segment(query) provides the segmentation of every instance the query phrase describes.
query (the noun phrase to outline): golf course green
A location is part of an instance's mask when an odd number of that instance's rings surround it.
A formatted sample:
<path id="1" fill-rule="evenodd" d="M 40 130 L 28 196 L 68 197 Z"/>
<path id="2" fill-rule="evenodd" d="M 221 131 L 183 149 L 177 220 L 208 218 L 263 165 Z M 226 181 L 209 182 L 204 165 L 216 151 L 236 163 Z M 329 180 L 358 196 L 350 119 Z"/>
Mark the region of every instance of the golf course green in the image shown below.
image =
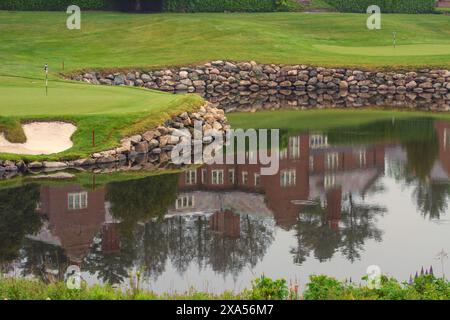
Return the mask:
<path id="1" fill-rule="evenodd" d="M 67 30 L 66 25 L 67 15 L 63 12 L 0 12 L 0 128 L 11 142 L 24 141 L 19 122 L 37 119 L 65 120 L 76 123 L 78 129 L 73 137 L 74 147 L 60 154 L 46 158 L 75 158 L 112 147 L 118 143 L 120 137 L 160 123 L 170 116 L 185 110 L 192 110 L 202 104 L 202 99 L 195 95 L 177 96 L 139 88 L 95 86 L 63 80 L 62 73 L 67 74 L 85 69 L 125 70 L 135 67 L 154 68 L 178 65 L 186 65 L 219 59 L 241 61 L 253 60 L 264 63 L 307 64 L 326 66 L 344 66 L 371 69 L 415 69 L 425 67 L 450 67 L 450 15 L 415 15 L 383 14 L 382 30 L 369 31 L 366 27 L 367 15 L 334 13 L 188 14 L 161 14 L 141 15 L 105 12 L 83 12 L 81 30 Z M 43 65 L 49 64 L 49 92 L 45 94 Z M 92 130 L 96 131 L 98 142 L 94 148 L 91 142 Z M 392 46 L 392 32 L 397 34 L 397 49 Z M 20 157 L 12 155 L 1 155 L 2 159 Z"/>

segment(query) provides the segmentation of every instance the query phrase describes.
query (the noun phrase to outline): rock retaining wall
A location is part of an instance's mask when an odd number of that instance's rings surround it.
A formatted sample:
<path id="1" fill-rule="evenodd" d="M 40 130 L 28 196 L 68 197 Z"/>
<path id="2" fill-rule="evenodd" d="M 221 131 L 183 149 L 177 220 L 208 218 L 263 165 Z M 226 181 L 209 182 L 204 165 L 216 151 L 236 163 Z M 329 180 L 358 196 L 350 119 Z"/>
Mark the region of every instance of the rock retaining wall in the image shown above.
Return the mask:
<path id="1" fill-rule="evenodd" d="M 329 100 L 330 105 L 355 106 L 367 105 L 359 100 L 374 96 L 387 96 L 386 101 L 393 100 L 416 105 L 416 97 L 434 104 L 430 107 L 435 109 L 446 110 L 450 109 L 450 71 L 425 69 L 421 70 L 404 72 L 381 72 L 342 68 L 326 68 L 303 65 L 266 65 L 253 62 L 245 62 L 237 63 L 226 61 L 216 61 L 202 65 L 190 67 L 171 68 L 160 70 L 139 70 L 127 72 L 113 73 L 90 71 L 69 78 L 94 84 L 135 86 L 170 92 L 197 92 L 209 98 L 237 95 L 246 97 L 250 95 L 264 92 L 266 96 L 280 95 L 284 96 L 297 95 L 307 96 L 306 100 L 301 99 L 298 105 L 313 106 L 311 99 L 321 102 L 310 95 L 322 95 L 324 101 Z"/>
<path id="2" fill-rule="evenodd" d="M 92 154 L 89 158 L 71 161 L 59 162 L 39 161 L 33 162 L 4 160 L 0 160 L 0 177 L 10 177 L 20 172 L 36 172 L 85 167 L 92 167 L 100 169 L 107 167 L 119 167 L 124 170 L 148 168 L 159 168 L 170 165 L 170 154 L 175 145 L 184 142 L 208 144 L 212 142 L 208 134 L 212 130 L 224 133 L 229 127 L 223 110 L 217 109 L 206 102 L 205 106 L 200 107 L 197 112 L 186 112 L 174 117 L 158 127 L 136 135 L 122 139 L 120 145 L 116 148 L 109 150 Z M 195 120 L 202 122 L 202 136 L 204 137 L 202 141 L 193 141 L 194 125 Z M 188 129 L 192 136 L 187 135 L 182 129 Z M 192 141 L 186 141 L 186 139 L 192 139 Z"/>

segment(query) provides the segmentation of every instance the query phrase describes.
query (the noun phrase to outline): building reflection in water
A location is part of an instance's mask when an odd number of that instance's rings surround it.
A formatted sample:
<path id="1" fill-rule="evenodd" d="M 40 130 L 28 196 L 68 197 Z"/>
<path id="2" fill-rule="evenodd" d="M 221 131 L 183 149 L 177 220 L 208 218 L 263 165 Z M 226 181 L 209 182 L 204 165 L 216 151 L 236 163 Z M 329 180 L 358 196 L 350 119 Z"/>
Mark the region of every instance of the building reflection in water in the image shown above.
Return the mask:
<path id="1" fill-rule="evenodd" d="M 102 250 L 105 252 L 112 252 L 120 250 L 120 243 L 116 223 L 109 213 L 108 205 L 105 201 L 105 188 L 99 188 L 95 190 L 87 190 L 77 185 L 70 185 L 66 186 L 42 186 L 40 190 L 40 202 L 36 211 L 46 221 L 40 231 L 37 235 L 29 236 L 30 239 L 37 240 L 62 247 L 70 263 L 74 265 L 80 265 L 82 261 L 89 251 L 94 239 L 100 232 L 102 241 Z"/>
<path id="2" fill-rule="evenodd" d="M 289 146 L 280 153 L 280 171 L 274 176 L 260 176 L 261 165 L 211 165 L 189 170 L 181 175 L 179 186 L 180 194 L 172 213 L 202 212 L 209 210 L 217 211 L 223 208 L 232 213 L 256 215 L 274 218 L 278 226 L 288 230 L 296 224 L 300 212 L 305 208 L 319 202 L 327 208 L 330 224 L 337 229 L 341 208 L 341 200 L 345 194 L 363 194 L 384 171 L 386 144 L 376 144 L 369 146 L 330 146 L 325 135 L 302 134 L 297 136 L 289 137 Z"/>
<path id="3" fill-rule="evenodd" d="M 289 137 L 287 147 L 280 153 L 280 171 L 274 176 L 260 176 L 260 165 L 208 165 L 184 171 L 179 177 L 176 200 L 172 207 L 166 208 L 165 220 L 188 216 L 206 217 L 209 224 L 202 224 L 197 236 L 204 244 L 211 240 L 217 250 L 226 250 L 213 241 L 217 237 L 237 242 L 250 230 L 248 216 L 263 221 L 273 220 L 278 227 L 286 230 L 294 230 L 298 239 L 298 247 L 291 250 L 295 263 L 301 264 L 311 250 L 319 260 L 331 258 L 337 248 L 344 246 L 349 261 L 359 257 L 356 246 L 362 247 L 365 238 L 381 239 L 381 232 L 372 225 L 372 212 L 379 213 L 385 212 L 383 208 L 373 208 L 355 203 L 355 198 L 364 196 L 385 173 L 385 163 L 390 162 L 402 163 L 410 161 L 404 147 L 394 140 L 389 140 L 371 143 L 331 144 L 326 134 L 305 133 Z M 120 230 L 121 219 L 114 218 L 108 198 L 108 186 L 88 189 L 75 185 L 61 186 L 41 186 L 40 199 L 36 212 L 44 221 L 38 234 L 28 236 L 29 240 L 62 248 L 69 264 L 79 265 L 95 249 L 103 255 L 111 255 L 124 250 L 124 240 Z M 434 125 L 438 146 L 438 154 L 426 176 L 429 181 L 450 181 L 450 122 L 436 121 Z M 264 234 L 264 246 L 258 247 L 259 257 L 244 257 L 232 267 L 237 272 L 242 268 L 246 259 L 252 259 L 254 265 L 262 258 L 270 243 L 271 235 Z M 162 222 L 151 219 L 153 227 L 161 225 L 161 241 L 171 242 L 167 233 L 173 229 L 174 222 L 167 226 Z M 365 230 L 357 244 L 344 243 L 352 238 L 349 234 L 355 226 Z M 207 245 L 202 245 L 202 253 L 196 252 L 197 256 L 214 255 L 207 251 Z M 322 236 L 307 238 L 308 234 L 320 231 Z M 161 252 L 170 252 L 171 248 L 163 247 Z M 214 258 L 224 264 L 225 257 Z M 215 270 L 229 270 L 222 265 Z M 127 248 L 140 246 L 136 242 Z M 362 219 L 364 225 L 358 224 L 357 219 Z M 409 174 L 414 175 L 419 171 L 415 169 Z M 323 249 L 324 241 L 329 246 Z M 319 211 L 320 217 L 314 216 Z"/>

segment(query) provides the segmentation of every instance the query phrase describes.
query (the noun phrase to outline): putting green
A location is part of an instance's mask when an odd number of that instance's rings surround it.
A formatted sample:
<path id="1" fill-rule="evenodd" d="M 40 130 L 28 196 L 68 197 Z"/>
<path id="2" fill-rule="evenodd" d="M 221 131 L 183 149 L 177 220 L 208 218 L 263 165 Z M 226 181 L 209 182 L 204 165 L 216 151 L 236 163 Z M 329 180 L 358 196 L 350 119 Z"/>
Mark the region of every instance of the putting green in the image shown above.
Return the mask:
<path id="1" fill-rule="evenodd" d="M 450 55 L 450 44 L 412 44 L 410 45 L 397 45 L 394 49 L 393 45 L 387 46 L 354 47 L 326 45 L 315 45 L 314 47 L 323 51 L 346 55 L 380 56 L 429 56 Z"/>
<path id="2" fill-rule="evenodd" d="M 177 97 L 173 95 L 161 92 L 137 88 L 105 86 L 59 81 L 50 81 L 49 85 L 48 96 L 46 96 L 44 83 L 43 79 L 32 79 L 0 76 L 0 116 L 58 115 L 105 114 L 118 114 L 159 110 L 164 111 L 170 103 L 174 101 Z"/>

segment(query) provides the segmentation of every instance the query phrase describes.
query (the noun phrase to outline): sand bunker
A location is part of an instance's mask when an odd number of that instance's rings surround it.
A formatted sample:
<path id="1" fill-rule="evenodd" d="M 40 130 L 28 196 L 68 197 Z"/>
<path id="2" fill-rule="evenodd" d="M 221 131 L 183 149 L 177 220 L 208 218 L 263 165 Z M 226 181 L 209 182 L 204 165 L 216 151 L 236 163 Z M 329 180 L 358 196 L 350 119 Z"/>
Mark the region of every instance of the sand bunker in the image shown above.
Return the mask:
<path id="1" fill-rule="evenodd" d="M 12 143 L 6 140 L 3 133 L 0 133 L 0 153 L 8 153 L 32 155 L 43 155 L 61 152 L 67 150 L 73 146 L 71 139 L 72 134 L 78 129 L 73 124 L 61 122 L 33 122 L 22 126 L 27 139 L 26 143 Z"/>

